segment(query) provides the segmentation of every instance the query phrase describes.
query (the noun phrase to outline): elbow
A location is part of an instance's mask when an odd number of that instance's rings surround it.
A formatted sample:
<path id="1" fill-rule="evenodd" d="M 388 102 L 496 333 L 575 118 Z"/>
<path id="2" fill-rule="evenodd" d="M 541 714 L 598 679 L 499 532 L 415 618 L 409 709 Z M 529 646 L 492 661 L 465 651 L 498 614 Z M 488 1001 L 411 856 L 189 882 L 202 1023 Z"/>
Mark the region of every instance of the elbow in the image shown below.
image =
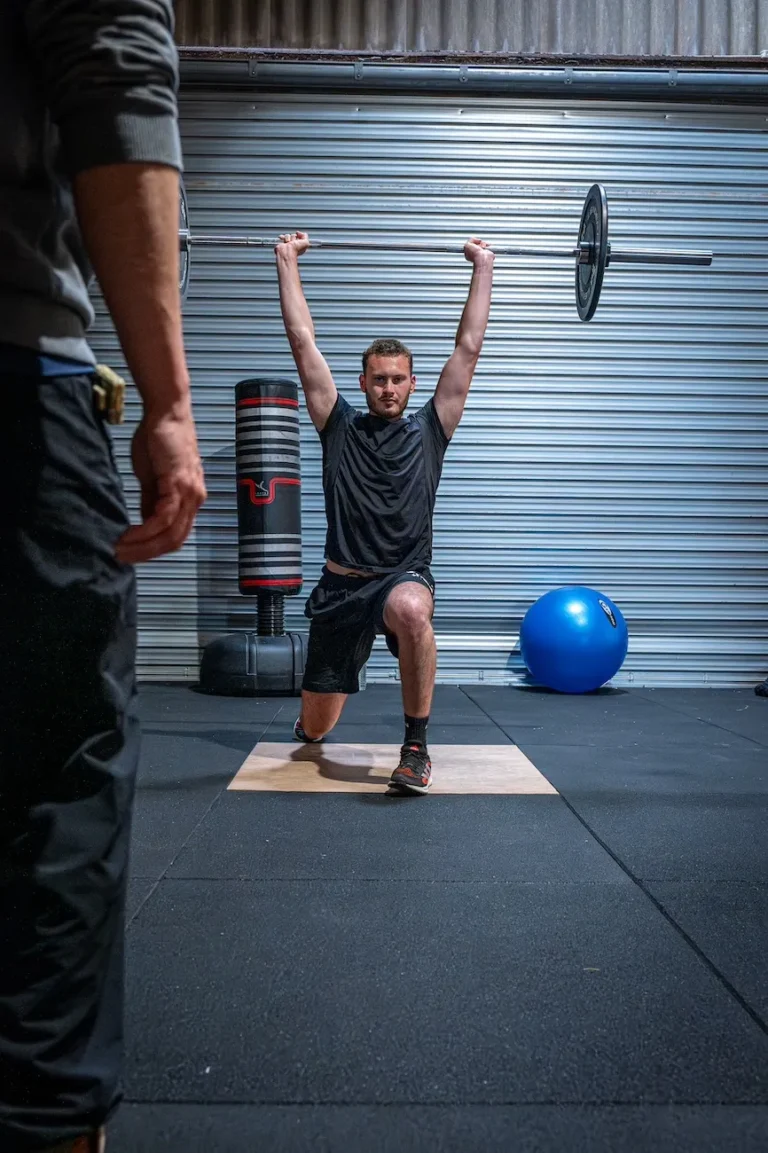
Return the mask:
<path id="1" fill-rule="evenodd" d="M 481 353 L 483 342 L 482 338 L 477 338 L 470 336 L 463 336 L 457 343 L 456 349 L 462 358 L 473 366 L 478 362 Z"/>
<path id="2" fill-rule="evenodd" d="M 308 348 L 314 345 L 314 334 L 308 329 L 304 327 L 300 328 L 288 328 L 287 333 L 290 346 L 294 355 L 299 354 Z"/>

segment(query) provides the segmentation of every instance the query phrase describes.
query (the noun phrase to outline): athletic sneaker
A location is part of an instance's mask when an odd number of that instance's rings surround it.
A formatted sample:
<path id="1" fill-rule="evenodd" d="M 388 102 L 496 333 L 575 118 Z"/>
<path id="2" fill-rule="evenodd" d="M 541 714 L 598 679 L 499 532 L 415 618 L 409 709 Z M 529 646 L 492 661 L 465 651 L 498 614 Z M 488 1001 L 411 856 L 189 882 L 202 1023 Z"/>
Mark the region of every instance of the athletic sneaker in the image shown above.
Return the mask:
<path id="1" fill-rule="evenodd" d="M 294 740 L 295 740 L 301 743 L 319 743 L 323 741 L 324 737 L 314 738 L 309 737 L 304 731 L 300 723 L 300 718 L 297 718 L 294 727 L 293 734 Z"/>
<path id="2" fill-rule="evenodd" d="M 390 779 L 390 788 L 397 791 L 423 794 L 427 792 L 431 785 L 431 762 L 426 749 L 416 744 L 404 744 L 401 749 L 400 763 Z"/>

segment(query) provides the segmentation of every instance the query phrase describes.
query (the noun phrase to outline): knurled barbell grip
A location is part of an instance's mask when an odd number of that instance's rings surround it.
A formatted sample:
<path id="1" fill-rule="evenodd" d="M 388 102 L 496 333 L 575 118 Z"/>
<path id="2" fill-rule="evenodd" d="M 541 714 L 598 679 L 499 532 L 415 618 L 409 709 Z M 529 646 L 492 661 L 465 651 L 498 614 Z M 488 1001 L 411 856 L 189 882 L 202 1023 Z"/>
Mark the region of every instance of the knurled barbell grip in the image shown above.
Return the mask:
<path id="1" fill-rule="evenodd" d="M 316 239 L 310 241 L 309 249 L 427 252 L 463 254 L 465 244 L 440 242 L 432 243 L 368 239 L 352 240 L 330 240 Z M 253 247 L 274 249 L 279 243 L 279 238 L 266 238 L 242 235 L 188 234 L 184 236 L 180 233 L 181 243 L 196 246 Z M 491 246 L 494 253 L 502 255 L 526 255 L 573 259 L 578 255 L 578 249 L 524 246 L 501 246 Z"/>

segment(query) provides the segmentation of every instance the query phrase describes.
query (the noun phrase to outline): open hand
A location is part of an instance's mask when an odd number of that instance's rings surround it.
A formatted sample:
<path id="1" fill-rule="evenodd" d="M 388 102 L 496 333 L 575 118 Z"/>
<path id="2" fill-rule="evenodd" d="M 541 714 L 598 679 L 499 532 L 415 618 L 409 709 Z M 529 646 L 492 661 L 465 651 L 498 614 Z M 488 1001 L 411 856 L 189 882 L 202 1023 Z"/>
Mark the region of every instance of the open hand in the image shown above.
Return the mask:
<path id="1" fill-rule="evenodd" d="M 302 255 L 310 246 L 310 242 L 308 233 L 300 231 L 293 233 L 281 234 L 275 249 L 275 253 L 279 255 L 281 251 L 289 250 L 293 252 L 297 257 Z"/>

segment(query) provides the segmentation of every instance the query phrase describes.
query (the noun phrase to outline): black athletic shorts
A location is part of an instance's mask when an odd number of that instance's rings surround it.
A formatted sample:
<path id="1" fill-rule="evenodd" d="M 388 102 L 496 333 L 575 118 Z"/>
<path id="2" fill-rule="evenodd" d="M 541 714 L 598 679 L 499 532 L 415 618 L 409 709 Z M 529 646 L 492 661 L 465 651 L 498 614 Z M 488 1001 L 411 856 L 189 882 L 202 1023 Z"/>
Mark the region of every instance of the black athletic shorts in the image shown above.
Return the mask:
<path id="1" fill-rule="evenodd" d="M 393 655 L 398 656 L 397 638 L 386 630 L 383 618 L 385 603 L 392 590 L 400 583 L 414 582 L 426 586 L 434 597 L 435 585 L 431 572 L 426 568 L 368 577 L 344 576 L 331 572 L 324 566 L 320 581 L 306 602 L 305 615 L 311 620 L 306 667 L 302 687 L 311 692 L 352 694 L 359 691 L 359 674 L 369 658 L 376 635 L 383 634 Z"/>

